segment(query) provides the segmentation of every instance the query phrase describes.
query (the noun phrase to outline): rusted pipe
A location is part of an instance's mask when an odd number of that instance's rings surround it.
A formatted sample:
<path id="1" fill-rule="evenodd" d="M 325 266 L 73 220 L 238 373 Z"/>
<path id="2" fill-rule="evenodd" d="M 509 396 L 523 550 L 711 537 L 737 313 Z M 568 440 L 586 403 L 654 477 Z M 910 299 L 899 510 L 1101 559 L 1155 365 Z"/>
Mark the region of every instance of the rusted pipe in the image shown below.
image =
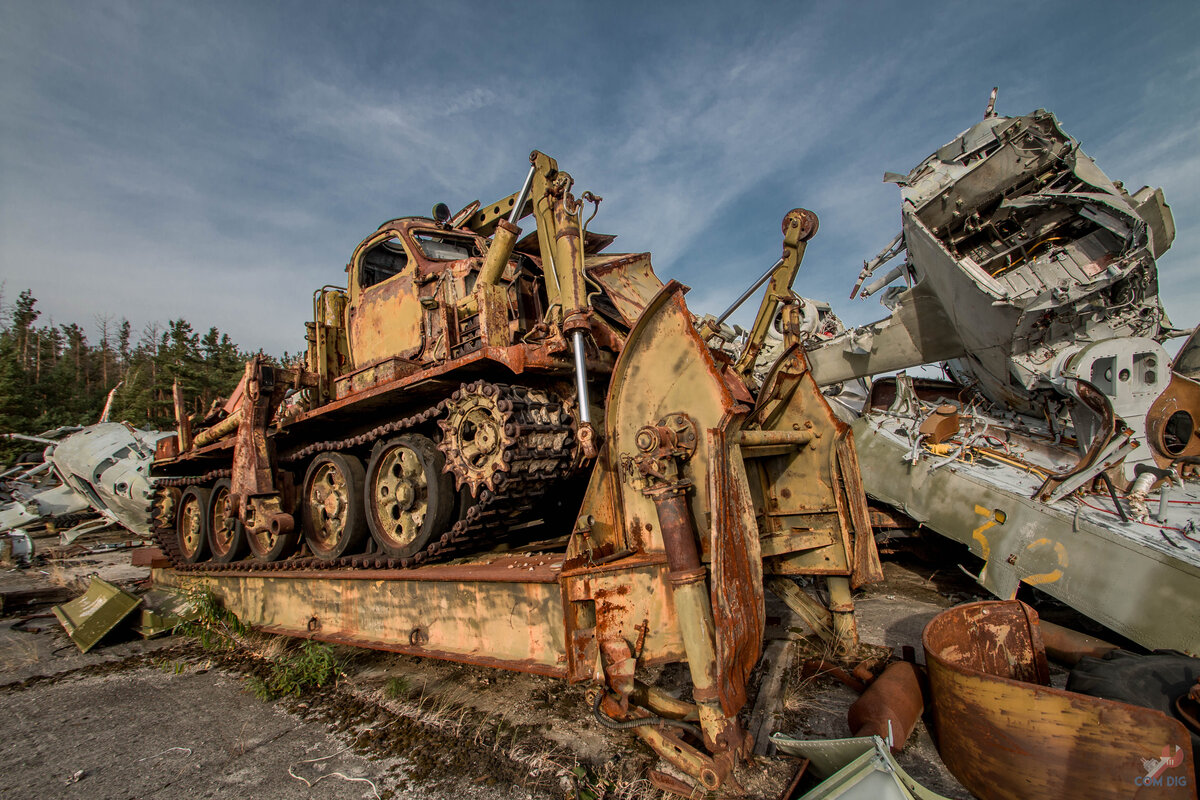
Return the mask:
<path id="1" fill-rule="evenodd" d="M 241 409 L 239 408 L 224 419 L 195 435 L 193 442 L 194 447 L 199 448 L 215 442 L 235 432 L 241 421 Z"/>
<path id="2" fill-rule="evenodd" d="M 877 735 L 886 740 L 890 739 L 890 746 L 893 753 L 899 753 L 911 735 L 924 709 L 924 699 L 921 689 L 920 677 L 914 665 L 901 661 L 889 665 L 884 671 L 849 709 L 847 719 L 850 729 L 856 737 Z"/>
<path id="3" fill-rule="evenodd" d="M 716 324 L 718 327 L 731 315 L 760 287 L 784 264 L 784 259 L 780 258 L 765 272 L 728 307 L 717 319 Z"/>
<path id="4" fill-rule="evenodd" d="M 829 593 L 829 609 L 831 613 L 836 647 L 841 653 L 853 651 L 858 645 L 858 636 L 856 620 L 854 614 L 854 604 L 849 577 L 841 576 L 826 576 L 826 583 Z"/>
<path id="5" fill-rule="evenodd" d="M 646 684 L 639 680 L 635 680 L 635 689 L 630 695 L 630 701 L 639 706 L 646 708 L 658 716 L 681 720 L 694 720 L 697 716 L 697 709 L 694 704 L 675 698 L 657 687 Z"/>
<path id="6" fill-rule="evenodd" d="M 793 430 L 766 431 L 762 430 L 742 430 L 739 434 L 739 443 L 744 446 L 754 446 L 792 444 L 800 446 L 810 443 L 815 435 L 813 430 L 806 429 L 797 431 Z"/>
<path id="7" fill-rule="evenodd" d="M 1040 619 L 1039 627 L 1044 648 L 1048 657 L 1061 664 L 1074 667 L 1085 655 L 1100 659 L 1107 653 L 1119 647 L 1097 638 Z"/>
<path id="8" fill-rule="evenodd" d="M 669 571 L 668 576 L 680 632 L 692 679 L 693 691 L 706 747 L 712 753 L 737 752 L 745 746 L 746 738 L 737 719 L 725 716 L 720 705 L 717 685 L 717 666 L 715 646 L 715 627 L 706 579 L 707 571 L 700 563 L 697 541 L 686 502 L 686 484 L 672 484 L 647 492 L 655 504 L 663 537 Z"/>
<path id="9" fill-rule="evenodd" d="M 657 511 L 669 569 L 671 573 L 679 573 L 690 572 L 700 568 L 701 564 L 695 535 L 693 531 L 686 497 L 683 490 L 672 487 L 654 490 L 652 498 Z"/>

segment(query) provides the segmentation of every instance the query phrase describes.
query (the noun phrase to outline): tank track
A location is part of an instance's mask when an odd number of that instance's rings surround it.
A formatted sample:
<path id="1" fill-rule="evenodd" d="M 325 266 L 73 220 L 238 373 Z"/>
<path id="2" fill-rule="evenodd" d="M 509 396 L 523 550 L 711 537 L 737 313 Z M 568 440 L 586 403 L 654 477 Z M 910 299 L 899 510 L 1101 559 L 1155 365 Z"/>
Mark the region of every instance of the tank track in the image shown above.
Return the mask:
<path id="1" fill-rule="evenodd" d="M 476 501 L 452 527 L 410 558 L 391 558 L 376 552 L 328 560 L 312 557 L 295 557 L 269 562 L 251 559 L 228 563 L 209 562 L 187 563 L 180 553 L 174 526 L 163 524 L 157 514 L 153 532 L 157 542 L 176 570 L 186 572 L 246 572 L 339 569 L 405 569 L 478 551 L 482 546 L 508 540 L 510 527 L 527 520 L 547 491 L 576 468 L 575 421 L 563 404 L 544 390 L 478 381 L 463 386 L 448 398 L 415 415 L 389 422 L 356 436 L 313 443 L 279 457 L 280 464 L 295 463 L 324 452 L 341 451 L 368 446 L 385 437 L 411 430 L 445 417 L 452 404 L 468 393 L 483 393 L 496 398 L 497 405 L 505 414 L 506 449 L 503 456 L 507 469 L 497 474 L 493 488 L 480 488 Z M 230 468 L 219 468 L 200 475 L 158 479 L 155 483 L 157 502 L 162 489 L 204 485 L 231 475 Z"/>

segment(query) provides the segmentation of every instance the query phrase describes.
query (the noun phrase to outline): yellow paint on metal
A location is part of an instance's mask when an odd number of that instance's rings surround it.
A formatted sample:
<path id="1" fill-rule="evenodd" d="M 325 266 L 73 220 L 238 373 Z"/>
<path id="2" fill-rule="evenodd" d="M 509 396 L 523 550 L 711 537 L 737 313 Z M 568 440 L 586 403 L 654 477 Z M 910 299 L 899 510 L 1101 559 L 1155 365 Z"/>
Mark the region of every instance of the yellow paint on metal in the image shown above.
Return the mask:
<path id="1" fill-rule="evenodd" d="M 976 514 L 988 518 L 985 522 L 972 531 L 972 537 L 980 544 L 981 556 L 985 562 L 990 558 L 990 546 L 987 538 L 983 533 L 1000 522 L 993 512 L 977 504 L 974 509 Z M 980 578 L 982 581 L 982 572 Z"/>
<path id="2" fill-rule="evenodd" d="M 1043 537 L 1032 542 L 1025 548 L 1027 552 L 1042 547 L 1052 545 L 1055 555 L 1058 567 L 1048 572 L 1028 576 L 1022 579 L 1026 584 L 1034 586 L 1047 583 L 1052 583 L 1061 579 L 1063 575 L 1063 569 L 1069 565 L 1068 555 L 1065 545 L 1061 542 L 1053 542 L 1049 539 Z"/>

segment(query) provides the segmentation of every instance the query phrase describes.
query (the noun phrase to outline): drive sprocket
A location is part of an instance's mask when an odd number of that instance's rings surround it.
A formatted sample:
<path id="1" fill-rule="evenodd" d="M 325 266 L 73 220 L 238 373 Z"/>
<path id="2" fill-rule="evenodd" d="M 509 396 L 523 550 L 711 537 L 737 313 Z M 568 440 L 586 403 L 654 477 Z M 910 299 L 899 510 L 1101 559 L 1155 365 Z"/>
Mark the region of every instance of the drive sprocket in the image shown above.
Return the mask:
<path id="1" fill-rule="evenodd" d="M 437 422 L 444 435 L 437 447 L 445 456 L 445 470 L 454 475 L 457 488 L 467 487 L 473 496 L 478 496 L 481 486 L 496 492 L 498 482 L 505 480 L 501 475 L 510 469 L 511 449 L 516 442 L 513 420 L 513 401 L 497 384 L 474 382 L 455 391 L 447 404 L 447 416 Z"/>

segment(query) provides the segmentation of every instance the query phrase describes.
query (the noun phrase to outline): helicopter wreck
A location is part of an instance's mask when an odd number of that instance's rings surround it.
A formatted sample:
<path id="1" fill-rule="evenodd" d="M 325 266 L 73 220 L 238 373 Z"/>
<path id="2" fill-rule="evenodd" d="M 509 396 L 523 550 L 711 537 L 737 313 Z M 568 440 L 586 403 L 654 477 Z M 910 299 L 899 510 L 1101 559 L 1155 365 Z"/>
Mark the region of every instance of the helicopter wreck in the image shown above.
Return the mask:
<path id="1" fill-rule="evenodd" d="M 14 538 L 14 553 L 28 557 L 32 551 L 26 531 L 42 525 L 53 525 L 62 544 L 69 544 L 84 536 L 117 525 L 140 537 L 149 535 L 151 485 L 148 470 L 157 441 L 170 434 L 144 431 L 106 420 L 86 427 L 64 427 L 35 436 L 4 434 L 5 438 L 24 440 L 45 446 L 40 459 L 32 458 L 0 475 L 0 535 Z"/>
<path id="2" fill-rule="evenodd" d="M 852 422 L 866 490 L 874 499 L 900 509 L 923 525 L 970 548 L 984 563 L 977 581 L 999 598 L 1012 598 L 1022 582 L 1044 592 L 1145 647 L 1200 653 L 1200 628 L 1179 621 L 1200 619 L 1200 443 L 1195 422 L 1200 418 L 1200 345 L 1193 336 L 1173 360 L 1163 344 L 1190 331 L 1173 328 L 1161 305 L 1156 261 L 1172 245 L 1175 225 L 1161 190 L 1147 187 L 1132 193 L 1106 176 L 1046 110 L 1018 117 L 997 116 L 990 105 L 984 119 L 903 175 L 884 175 L 902 188 L 901 232 L 877 257 L 866 262 L 850 297 L 880 293 L 889 317 L 811 344 L 807 355 L 817 382 L 836 398 Z M 948 380 L 929 380 L 901 374 L 875 379 L 863 397 L 843 388 L 856 381 L 925 365 L 941 365 Z"/>

